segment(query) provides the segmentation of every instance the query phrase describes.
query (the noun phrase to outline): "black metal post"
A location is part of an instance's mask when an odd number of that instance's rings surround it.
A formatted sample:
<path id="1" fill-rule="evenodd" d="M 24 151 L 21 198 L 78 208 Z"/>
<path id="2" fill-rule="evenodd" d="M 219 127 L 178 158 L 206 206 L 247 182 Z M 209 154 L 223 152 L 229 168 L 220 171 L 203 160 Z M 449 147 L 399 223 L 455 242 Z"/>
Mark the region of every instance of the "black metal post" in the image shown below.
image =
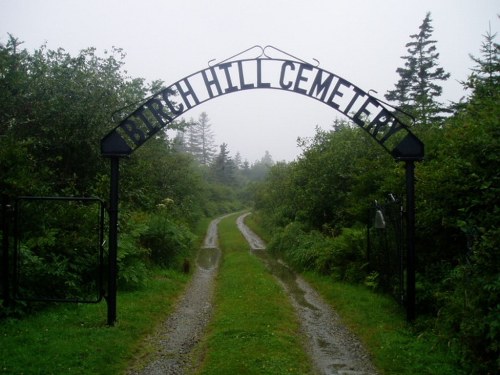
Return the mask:
<path id="1" fill-rule="evenodd" d="M 110 191 L 109 214 L 109 257 L 108 261 L 109 265 L 108 270 L 108 294 L 106 299 L 108 308 L 107 319 L 107 324 L 111 326 L 116 322 L 116 310 L 117 288 L 117 259 L 118 231 L 118 213 L 119 191 L 119 157 L 110 157 L 111 167 Z"/>
<path id="2" fill-rule="evenodd" d="M 3 302 L 4 306 L 8 306 L 10 303 L 9 278 L 9 226 L 8 217 L 9 213 L 8 210 L 9 204 L 7 195 L 2 195 L 2 284 L 3 288 L 2 293 Z"/>
<path id="3" fill-rule="evenodd" d="M 416 263 L 415 254 L 415 183 L 414 172 L 415 166 L 413 160 L 406 160 L 406 188 L 407 200 L 406 204 L 407 216 L 407 290 L 407 299 L 406 303 L 407 311 L 407 320 L 411 322 L 415 320 L 415 261 Z"/>

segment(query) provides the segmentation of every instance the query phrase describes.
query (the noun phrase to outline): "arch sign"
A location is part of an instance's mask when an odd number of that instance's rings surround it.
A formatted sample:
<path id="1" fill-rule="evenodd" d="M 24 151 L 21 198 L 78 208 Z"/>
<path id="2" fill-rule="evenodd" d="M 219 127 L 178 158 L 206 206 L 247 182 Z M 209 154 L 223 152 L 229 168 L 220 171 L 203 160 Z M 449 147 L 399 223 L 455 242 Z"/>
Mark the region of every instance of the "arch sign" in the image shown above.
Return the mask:
<path id="1" fill-rule="evenodd" d="M 256 46 L 250 49 L 260 48 L 262 53 L 259 57 L 250 59 L 229 59 L 185 77 L 152 96 L 142 105 L 126 118 L 101 141 L 101 151 L 104 156 L 125 156 L 130 154 L 156 133 L 169 125 L 172 121 L 192 108 L 217 97 L 241 91 L 261 89 L 272 89 L 295 93 L 318 101 L 343 114 L 363 129 L 379 144 L 396 158 L 419 160 L 423 158 L 423 145 L 397 117 L 389 110 L 385 104 L 345 79 L 339 76 L 287 54 L 291 59 L 270 58 L 265 52 L 269 49 L 278 50 L 269 46 L 265 48 Z"/>
<path id="2" fill-rule="evenodd" d="M 394 108 L 369 94 L 345 79 L 331 72 L 325 70 L 271 46 L 254 46 L 234 56 L 201 70 L 181 79 L 145 100 L 145 102 L 123 120 L 101 140 L 101 151 L 103 156 L 111 159 L 111 168 L 109 212 L 109 260 L 108 293 L 106 297 L 108 305 L 108 324 L 113 325 L 116 319 L 117 235 L 118 221 L 119 159 L 129 155 L 162 129 L 167 128 L 177 118 L 191 109 L 212 99 L 232 93 L 250 90 L 269 89 L 285 91 L 301 95 L 320 102 L 343 114 L 364 130 L 381 146 L 396 159 L 406 163 L 407 272 L 407 317 L 413 321 L 415 306 L 414 231 L 414 162 L 424 159 L 424 145 L 394 113 L 390 108 Z M 259 53 L 255 58 L 242 58 L 242 54 Z M 278 52 L 282 58 L 271 57 Z"/>

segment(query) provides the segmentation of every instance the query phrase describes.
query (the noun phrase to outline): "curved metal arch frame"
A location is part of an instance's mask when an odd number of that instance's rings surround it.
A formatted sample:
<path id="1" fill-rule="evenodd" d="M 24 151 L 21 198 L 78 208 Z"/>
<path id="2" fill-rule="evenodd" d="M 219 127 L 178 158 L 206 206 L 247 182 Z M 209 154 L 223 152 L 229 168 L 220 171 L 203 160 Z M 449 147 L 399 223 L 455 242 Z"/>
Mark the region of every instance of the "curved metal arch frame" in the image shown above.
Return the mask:
<path id="1" fill-rule="evenodd" d="M 193 108 L 210 100 L 236 92 L 259 89 L 287 91 L 311 98 L 326 105 L 347 117 L 364 130 L 387 152 L 398 160 L 422 160 L 424 156 L 424 145 L 411 131 L 391 110 L 387 104 L 338 75 L 300 60 L 269 58 L 263 49 L 264 58 L 259 57 L 250 59 L 230 60 L 235 56 L 186 76 L 151 96 L 123 120 L 101 140 L 101 151 L 104 157 L 128 156 L 159 131 L 168 127 L 174 120 Z M 279 69 L 279 79 L 276 75 L 273 82 L 265 82 L 263 69 L 267 64 Z M 251 83 L 245 76 L 245 71 L 251 64 L 257 69 Z M 181 102 L 173 102 L 178 96 Z M 195 89 L 194 83 L 199 84 Z"/>
<path id="2" fill-rule="evenodd" d="M 209 100 L 235 92 L 253 89 L 276 89 L 297 93 L 322 102 L 346 116 L 368 133 L 377 143 L 398 161 L 404 161 L 406 168 L 407 266 L 407 319 L 412 322 L 415 318 L 415 249 L 414 245 L 415 233 L 414 163 L 424 158 L 424 145 L 398 117 L 389 109 L 390 105 L 376 98 L 338 75 L 319 68 L 319 61 L 315 66 L 272 46 L 255 46 L 213 65 L 209 62 L 208 67 L 185 77 L 146 99 L 144 103 L 124 119 L 100 141 L 102 156 L 110 158 L 111 166 L 109 213 L 109 233 L 108 294 L 106 299 L 108 306 L 108 324 L 113 325 L 116 320 L 116 295 L 118 231 L 119 159 L 131 154 L 151 137 L 170 124 L 178 117 L 189 110 Z M 278 84 L 273 85 L 262 78 L 262 62 L 281 63 L 280 76 Z M 256 78 L 253 82 L 246 81 L 242 66 L 253 62 L 257 65 Z M 198 99 L 199 93 L 190 85 L 196 76 L 201 77 L 206 91 L 204 99 Z M 257 58 L 233 60 L 237 57 L 254 49 L 260 49 L 261 53 Z M 274 50 L 292 59 L 279 59 L 270 57 L 266 50 Z M 284 81 L 286 69 L 297 72 L 294 81 Z M 181 95 L 182 103 L 175 103 L 169 98 L 175 94 Z M 346 88 L 351 95 L 349 100 L 341 104 L 339 99 L 346 95 Z M 237 74 L 229 71 L 234 64 L 237 68 Z M 307 72 L 315 72 L 312 82 Z M 232 80 L 236 77 L 240 78 L 237 86 Z M 225 88 L 222 90 L 221 77 L 225 80 Z M 215 96 L 212 87 L 218 92 Z M 309 82 L 311 86 L 303 87 Z"/>

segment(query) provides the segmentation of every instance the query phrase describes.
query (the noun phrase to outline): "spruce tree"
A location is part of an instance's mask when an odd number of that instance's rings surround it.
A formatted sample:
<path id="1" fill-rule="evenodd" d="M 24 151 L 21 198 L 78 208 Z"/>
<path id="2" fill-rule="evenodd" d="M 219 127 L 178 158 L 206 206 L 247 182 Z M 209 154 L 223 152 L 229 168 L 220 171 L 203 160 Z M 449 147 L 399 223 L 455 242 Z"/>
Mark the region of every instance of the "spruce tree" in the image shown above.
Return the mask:
<path id="1" fill-rule="evenodd" d="M 388 100 L 396 102 L 398 107 L 414 116 L 418 125 L 426 125 L 438 122 L 443 119 L 443 113 L 447 111 L 437 100 L 442 93 L 442 88 L 438 82 L 447 80 L 450 76 L 438 63 L 439 54 L 436 47 L 436 40 L 431 39 L 433 28 L 431 24 L 431 14 L 428 12 L 419 28 L 419 33 L 410 35 L 411 41 L 406 44 L 408 55 L 402 57 L 405 61 L 404 67 L 401 67 L 396 70 L 400 77 L 399 81 L 395 85 L 395 89 L 388 91 L 385 97 Z"/>
<path id="2" fill-rule="evenodd" d="M 212 168 L 214 179 L 219 183 L 230 186 L 230 185 L 234 185 L 236 181 L 235 176 L 236 166 L 234 162 L 230 156 L 228 146 L 225 142 L 220 147 L 220 153 L 216 156 L 212 165 Z"/>
<path id="3" fill-rule="evenodd" d="M 497 92 L 500 84 L 500 45 L 495 43 L 496 33 L 492 34 L 491 29 L 483 36 L 484 38 L 480 49 L 481 57 L 476 57 L 471 54 L 470 57 L 476 64 L 466 82 L 463 82 L 464 86 L 473 90 L 475 95 L 488 95 L 490 96 Z"/>
<path id="4" fill-rule="evenodd" d="M 208 116 L 205 112 L 202 112 L 199 117 L 198 122 L 191 118 L 188 123 L 187 132 L 187 139 L 183 139 L 187 145 L 186 150 L 195 157 L 198 162 L 203 165 L 208 166 L 212 160 L 215 154 L 214 135 L 211 129 Z"/>

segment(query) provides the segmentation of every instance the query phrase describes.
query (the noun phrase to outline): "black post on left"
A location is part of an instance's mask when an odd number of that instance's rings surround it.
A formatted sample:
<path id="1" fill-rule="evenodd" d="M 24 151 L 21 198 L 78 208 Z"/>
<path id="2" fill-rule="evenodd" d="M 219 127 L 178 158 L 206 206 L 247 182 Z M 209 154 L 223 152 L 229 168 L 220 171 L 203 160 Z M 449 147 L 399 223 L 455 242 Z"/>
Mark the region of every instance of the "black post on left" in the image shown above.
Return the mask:
<path id="1" fill-rule="evenodd" d="M 110 192 L 109 211 L 109 239 L 108 282 L 107 305 L 108 309 L 107 318 L 107 324 L 111 326 L 116 322 L 117 298 L 117 257 L 118 235 L 118 215 L 119 193 L 119 157 L 113 157 L 110 158 L 111 166 Z"/>
<path id="2" fill-rule="evenodd" d="M 7 195 L 2 195 L 2 268 L 1 272 L 2 278 L 2 288 L 3 286 L 2 294 L 3 302 L 4 306 L 8 306 L 10 303 L 9 278 L 9 220 L 9 201 Z"/>

